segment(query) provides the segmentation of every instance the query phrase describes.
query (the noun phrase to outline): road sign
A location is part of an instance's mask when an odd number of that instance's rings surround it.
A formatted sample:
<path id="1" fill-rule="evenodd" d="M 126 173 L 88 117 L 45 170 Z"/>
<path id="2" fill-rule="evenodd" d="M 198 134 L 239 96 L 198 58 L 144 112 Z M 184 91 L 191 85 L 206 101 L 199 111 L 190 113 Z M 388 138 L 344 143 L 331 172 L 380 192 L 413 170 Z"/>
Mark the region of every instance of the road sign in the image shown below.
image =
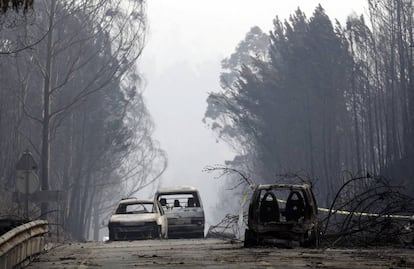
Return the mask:
<path id="1" fill-rule="evenodd" d="M 24 193 L 18 192 L 13 192 L 12 195 L 12 201 L 18 203 L 24 201 L 28 198 L 31 202 L 38 203 L 48 202 L 49 203 L 57 203 L 65 201 L 67 198 L 67 192 L 65 191 L 54 191 L 48 190 L 46 191 L 37 191 L 28 195 Z"/>
<path id="2" fill-rule="evenodd" d="M 31 153 L 27 149 L 22 155 L 16 165 L 16 187 L 20 192 L 24 193 L 26 197 L 25 202 L 25 217 L 29 220 L 29 194 L 34 192 L 38 189 L 39 185 L 39 181 L 34 173 L 37 168 L 37 165 Z"/>
<path id="3" fill-rule="evenodd" d="M 30 171 L 37 170 L 37 164 L 34 159 L 31 153 L 27 150 L 22 154 L 22 155 L 19 161 L 17 162 L 16 167 L 17 170 Z"/>
<path id="4" fill-rule="evenodd" d="M 30 199 L 35 202 L 41 203 L 42 202 L 61 202 L 65 200 L 66 198 L 67 193 L 64 191 L 59 191 L 45 190 L 43 191 L 38 191 L 30 195 Z"/>
<path id="5" fill-rule="evenodd" d="M 33 193 L 39 189 L 39 180 L 36 174 L 32 171 L 17 170 L 16 173 L 16 182 L 15 180 L 16 188 L 17 190 L 22 193 Z"/>

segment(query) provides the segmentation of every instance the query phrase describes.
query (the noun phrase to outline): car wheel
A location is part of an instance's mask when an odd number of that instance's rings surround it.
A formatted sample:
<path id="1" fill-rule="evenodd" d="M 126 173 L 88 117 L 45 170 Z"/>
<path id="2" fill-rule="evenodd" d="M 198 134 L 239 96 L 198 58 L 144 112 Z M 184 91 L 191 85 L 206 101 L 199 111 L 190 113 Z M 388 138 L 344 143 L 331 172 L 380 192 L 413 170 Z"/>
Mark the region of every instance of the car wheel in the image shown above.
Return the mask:
<path id="1" fill-rule="evenodd" d="M 303 246 L 305 247 L 309 247 L 318 248 L 319 246 L 319 234 L 318 229 L 313 229 L 310 234 L 308 238 L 304 241 Z"/>
<path id="2" fill-rule="evenodd" d="M 256 246 L 258 243 L 258 238 L 255 232 L 247 229 L 245 230 L 245 234 L 244 247 L 246 248 Z"/>
<path id="3" fill-rule="evenodd" d="M 163 238 L 162 234 L 162 230 L 160 225 L 158 225 L 156 229 L 156 231 L 154 231 L 153 238 L 156 239 L 161 239 Z"/>

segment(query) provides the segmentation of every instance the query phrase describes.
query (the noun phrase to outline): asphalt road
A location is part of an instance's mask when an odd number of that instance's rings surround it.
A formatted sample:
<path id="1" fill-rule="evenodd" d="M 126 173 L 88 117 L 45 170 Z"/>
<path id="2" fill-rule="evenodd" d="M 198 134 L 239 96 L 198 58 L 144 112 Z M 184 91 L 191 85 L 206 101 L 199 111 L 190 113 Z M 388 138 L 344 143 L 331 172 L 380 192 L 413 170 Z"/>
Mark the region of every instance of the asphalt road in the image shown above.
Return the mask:
<path id="1" fill-rule="evenodd" d="M 26 267 L 30 269 L 93 268 L 233 268 L 359 268 L 363 269 L 368 268 L 394 269 L 399 268 L 414 268 L 414 250 L 407 249 L 311 249 L 295 248 L 291 249 L 270 247 L 252 248 L 248 249 L 243 248 L 241 243 L 235 243 L 213 239 L 204 240 L 153 240 L 122 242 L 95 242 L 64 244 L 54 248 L 36 258 Z"/>

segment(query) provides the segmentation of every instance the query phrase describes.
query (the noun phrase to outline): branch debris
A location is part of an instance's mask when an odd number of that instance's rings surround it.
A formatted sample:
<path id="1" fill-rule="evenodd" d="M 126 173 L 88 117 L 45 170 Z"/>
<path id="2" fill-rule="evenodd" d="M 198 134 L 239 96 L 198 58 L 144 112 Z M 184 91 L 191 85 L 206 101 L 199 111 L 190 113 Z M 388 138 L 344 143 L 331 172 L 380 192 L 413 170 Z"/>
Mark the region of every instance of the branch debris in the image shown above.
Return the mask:
<path id="1" fill-rule="evenodd" d="M 414 233 L 414 199 L 403 193 L 403 187 L 390 185 L 389 181 L 382 177 L 373 177 L 368 174 L 366 177 L 354 177 L 344 183 L 337 193 L 328 213 L 322 220 L 324 228 L 322 234 L 323 244 L 333 246 L 356 246 L 361 247 L 374 246 L 397 245 L 402 246 L 413 245 Z M 338 214 L 341 210 L 347 213 Z"/>

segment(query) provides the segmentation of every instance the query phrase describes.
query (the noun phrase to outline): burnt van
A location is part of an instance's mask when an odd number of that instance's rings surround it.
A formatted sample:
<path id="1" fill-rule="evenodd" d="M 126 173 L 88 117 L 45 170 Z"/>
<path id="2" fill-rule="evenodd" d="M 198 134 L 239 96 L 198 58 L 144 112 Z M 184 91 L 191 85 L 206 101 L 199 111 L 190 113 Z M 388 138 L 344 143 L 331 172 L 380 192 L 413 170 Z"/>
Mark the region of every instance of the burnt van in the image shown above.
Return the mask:
<path id="1" fill-rule="evenodd" d="M 201 199 L 198 190 L 193 187 L 183 186 L 179 187 L 161 188 L 156 192 L 155 197 L 156 201 L 161 205 L 168 219 L 168 238 L 204 238 L 205 216 Z"/>

